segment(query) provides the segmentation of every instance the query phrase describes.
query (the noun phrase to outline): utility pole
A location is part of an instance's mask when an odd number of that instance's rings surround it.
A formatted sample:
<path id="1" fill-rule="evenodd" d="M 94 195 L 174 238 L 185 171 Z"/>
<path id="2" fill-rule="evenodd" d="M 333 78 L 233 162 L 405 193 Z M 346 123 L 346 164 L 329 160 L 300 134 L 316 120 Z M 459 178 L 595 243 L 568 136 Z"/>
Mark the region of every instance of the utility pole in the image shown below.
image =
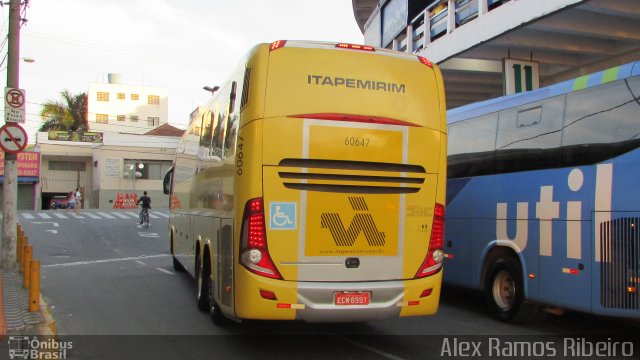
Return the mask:
<path id="1" fill-rule="evenodd" d="M 16 219 L 17 211 L 17 179 L 18 175 L 17 162 L 17 154 L 13 154 L 5 153 L 4 164 L 3 199 L 2 243 L 1 264 L 1 268 L 5 270 L 12 270 L 16 268 L 17 264 L 16 258 L 17 240 L 17 223 Z M 19 88 L 20 31 L 21 21 L 21 0 L 10 0 L 9 21 L 7 67 L 7 88 Z"/>

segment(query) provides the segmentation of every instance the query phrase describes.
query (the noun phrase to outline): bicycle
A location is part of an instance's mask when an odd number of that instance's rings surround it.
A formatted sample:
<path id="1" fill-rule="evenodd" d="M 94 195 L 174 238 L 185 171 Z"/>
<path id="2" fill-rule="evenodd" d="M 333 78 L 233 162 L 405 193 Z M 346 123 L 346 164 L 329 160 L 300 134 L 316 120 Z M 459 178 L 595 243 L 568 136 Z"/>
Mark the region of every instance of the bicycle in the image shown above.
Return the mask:
<path id="1" fill-rule="evenodd" d="M 142 224 L 144 228 L 148 228 L 149 226 L 149 208 L 143 208 L 142 211 L 143 211 L 142 216 Z"/>

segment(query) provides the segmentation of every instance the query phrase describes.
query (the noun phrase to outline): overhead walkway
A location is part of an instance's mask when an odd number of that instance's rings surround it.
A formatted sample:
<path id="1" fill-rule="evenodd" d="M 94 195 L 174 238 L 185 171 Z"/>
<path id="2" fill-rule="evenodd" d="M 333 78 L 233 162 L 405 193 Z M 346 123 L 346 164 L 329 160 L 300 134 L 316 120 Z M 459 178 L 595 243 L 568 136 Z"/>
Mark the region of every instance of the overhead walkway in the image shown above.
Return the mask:
<path id="1" fill-rule="evenodd" d="M 364 34 L 364 44 L 419 54 L 440 65 L 444 75 L 448 108 L 454 107 L 503 95 L 505 91 L 505 58 L 517 61 L 529 61 L 537 67 L 533 81 L 535 86 L 544 86 L 640 59 L 640 1 L 636 0 L 402 0 L 352 0 L 355 18 Z"/>

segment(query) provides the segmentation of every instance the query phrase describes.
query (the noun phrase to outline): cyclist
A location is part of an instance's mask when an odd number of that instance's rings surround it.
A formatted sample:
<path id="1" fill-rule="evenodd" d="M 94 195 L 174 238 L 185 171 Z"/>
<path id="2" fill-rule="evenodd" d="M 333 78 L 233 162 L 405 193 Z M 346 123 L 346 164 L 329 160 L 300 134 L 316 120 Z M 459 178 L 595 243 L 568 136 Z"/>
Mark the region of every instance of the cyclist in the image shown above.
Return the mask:
<path id="1" fill-rule="evenodd" d="M 143 214 L 146 209 L 147 213 L 151 207 L 151 198 L 147 195 L 147 191 L 144 191 L 144 195 L 138 200 L 136 204 L 139 205 L 142 203 L 142 207 L 139 214 L 139 224 L 143 224 Z"/>

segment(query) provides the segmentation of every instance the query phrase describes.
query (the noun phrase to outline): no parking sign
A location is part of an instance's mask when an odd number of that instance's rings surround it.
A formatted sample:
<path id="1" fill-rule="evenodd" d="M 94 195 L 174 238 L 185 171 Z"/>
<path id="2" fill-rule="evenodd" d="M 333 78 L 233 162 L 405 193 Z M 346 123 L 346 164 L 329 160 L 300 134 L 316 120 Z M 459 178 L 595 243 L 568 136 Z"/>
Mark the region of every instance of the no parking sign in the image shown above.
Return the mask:
<path id="1" fill-rule="evenodd" d="M 8 123 L 0 127 L 0 148 L 6 153 L 11 154 L 15 154 L 22 151 L 26 148 L 28 138 L 26 132 L 19 124 L 15 123 Z"/>

